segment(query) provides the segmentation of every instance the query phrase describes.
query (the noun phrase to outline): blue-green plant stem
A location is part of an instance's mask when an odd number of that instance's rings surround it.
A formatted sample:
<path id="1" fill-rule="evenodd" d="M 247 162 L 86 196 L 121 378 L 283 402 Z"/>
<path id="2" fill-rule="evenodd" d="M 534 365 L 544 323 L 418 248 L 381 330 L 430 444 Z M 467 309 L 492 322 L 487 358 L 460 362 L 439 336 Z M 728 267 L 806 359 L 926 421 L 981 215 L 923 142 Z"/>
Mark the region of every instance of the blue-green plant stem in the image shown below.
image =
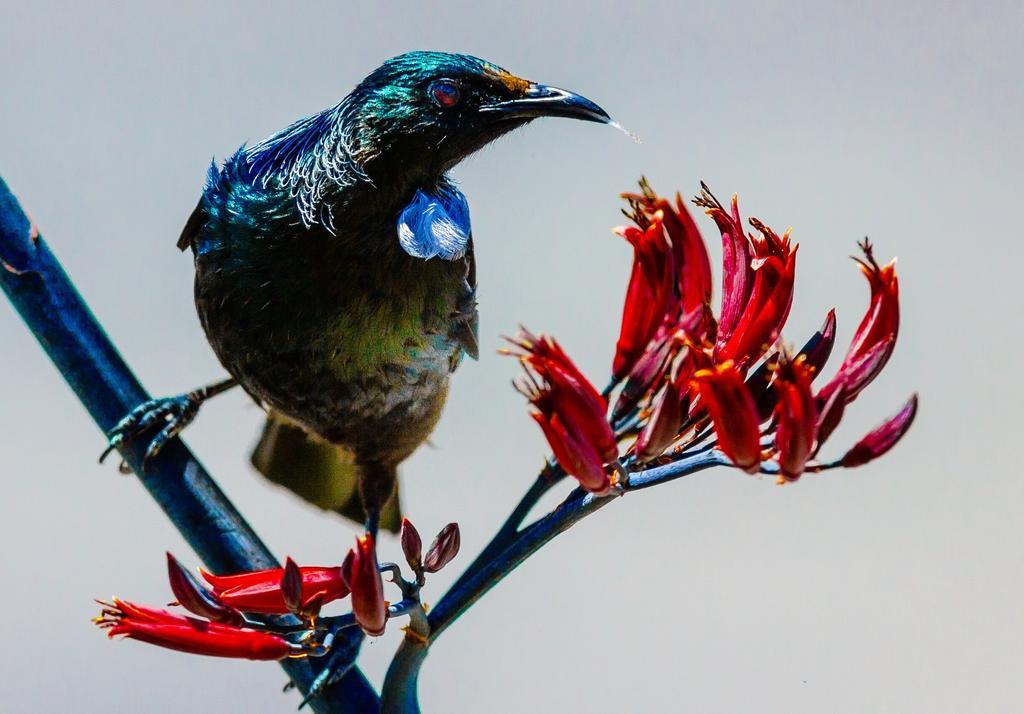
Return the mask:
<path id="1" fill-rule="evenodd" d="M 482 564 L 479 557 L 428 614 L 429 631 L 427 639 L 406 637 L 391 663 L 382 690 L 382 714 L 416 714 L 420 711 L 417 691 L 418 673 L 430 647 L 445 629 L 486 593 L 540 548 L 584 518 L 615 500 L 620 494 L 596 496 L 576 487 L 562 503 L 551 512 L 509 537 L 504 526 L 483 552 L 494 554 Z M 621 493 L 649 488 L 718 465 L 728 465 L 728 460 L 718 451 L 704 451 L 664 465 L 633 472 Z M 523 509 L 523 505 L 539 491 L 540 487 L 535 483 L 506 523 L 510 521 Z M 505 544 L 499 551 L 498 542 Z"/>
<path id="2" fill-rule="evenodd" d="M 563 502 L 550 513 L 518 532 L 501 552 L 462 583 L 457 583 L 442 598 L 429 613 L 431 643 L 464 611 L 527 558 L 552 539 L 585 517 L 614 501 L 619 494 L 596 496 L 576 487 Z M 708 451 L 664 465 L 631 473 L 623 493 L 644 489 L 686 476 L 716 465 L 724 465 L 728 463 L 718 451 Z"/>
<path id="3" fill-rule="evenodd" d="M 4 182 L 0 178 L 0 285 L 60 372 L 104 434 L 132 408 L 149 398 Z M 215 573 L 232 573 L 279 566 L 275 558 L 184 444 L 176 438 L 143 470 L 141 466 L 145 443 L 129 444 L 120 451 L 147 490 L 207 566 Z M 342 680 L 311 702 L 315 712 L 377 712 L 379 699 L 360 671 L 353 667 Z M 281 662 L 283 669 L 302 692 L 307 692 L 323 665 L 323 660 L 298 659 Z M 96 479 L 113 478 L 97 472 Z"/>
<path id="4" fill-rule="evenodd" d="M 549 490 L 566 477 L 559 466 L 548 463 L 491 540 L 466 569 L 449 590 L 456 590 L 479 569 L 489 563 L 519 532 L 519 528 L 530 512 Z"/>

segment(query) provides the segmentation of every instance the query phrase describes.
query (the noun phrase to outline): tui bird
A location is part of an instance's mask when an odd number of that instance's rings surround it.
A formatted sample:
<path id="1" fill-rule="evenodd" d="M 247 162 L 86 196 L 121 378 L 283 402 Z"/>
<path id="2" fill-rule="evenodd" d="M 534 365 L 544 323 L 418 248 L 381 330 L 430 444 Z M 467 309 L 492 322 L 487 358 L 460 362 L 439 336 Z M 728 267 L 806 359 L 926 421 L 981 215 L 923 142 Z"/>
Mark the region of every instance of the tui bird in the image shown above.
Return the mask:
<path id="1" fill-rule="evenodd" d="M 196 307 L 207 338 L 231 378 L 180 396 L 152 400 L 137 407 L 110 432 L 107 453 L 144 432 L 158 430 L 147 448 L 147 461 L 194 418 L 202 401 L 237 384 L 268 411 L 267 424 L 251 459 L 261 473 L 320 507 L 365 519 L 368 530 L 375 533 L 383 510 L 383 526 L 393 530 L 398 522 L 396 467 L 427 439 L 439 418 L 446 397 L 449 376 L 465 354 L 477 358 L 476 280 L 468 201 L 446 174 L 457 162 L 504 134 L 538 117 L 555 116 L 607 123 L 611 118 L 596 104 L 574 93 L 522 79 L 487 61 L 461 54 L 411 52 L 386 61 L 335 106 L 300 120 L 252 147 L 242 147 L 219 168 L 211 165 L 204 192 L 176 244 L 194 253 Z"/>

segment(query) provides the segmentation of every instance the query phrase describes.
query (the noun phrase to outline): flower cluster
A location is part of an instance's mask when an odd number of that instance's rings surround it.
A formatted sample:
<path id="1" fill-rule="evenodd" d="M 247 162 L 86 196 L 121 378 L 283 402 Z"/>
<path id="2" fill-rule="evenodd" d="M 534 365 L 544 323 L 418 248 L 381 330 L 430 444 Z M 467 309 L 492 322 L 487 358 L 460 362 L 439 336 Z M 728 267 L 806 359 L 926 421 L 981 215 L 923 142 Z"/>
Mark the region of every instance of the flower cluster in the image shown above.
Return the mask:
<path id="1" fill-rule="evenodd" d="M 600 395 L 553 338 L 522 330 L 511 341 L 517 349 L 506 351 L 520 358 L 526 375 L 516 386 L 533 404 L 532 416 L 541 426 L 559 465 L 588 491 L 599 494 L 627 486 L 624 475 L 631 466 L 676 460 L 714 448 L 744 471 L 778 474 L 780 482 L 796 481 L 804 472 L 862 465 L 888 451 L 906 433 L 916 413 L 916 394 L 894 415 L 833 462 L 818 461 L 818 451 L 837 426 L 845 407 L 876 377 L 893 352 L 899 328 L 899 292 L 894 261 L 882 266 L 875 260 L 871 244 L 865 240 L 858 263 L 871 288 L 870 302 L 837 373 L 820 389 L 813 386 L 831 352 L 835 336 L 835 313 L 830 310 L 821 329 L 795 354 L 779 338 L 793 303 L 797 246 L 755 218 L 748 220 L 753 232 L 745 231 L 735 195 L 727 209 L 704 184 L 695 202 L 717 225 L 723 244 L 722 300 L 717 319 L 712 310 L 710 264 L 704 241 L 678 193 L 672 202 L 658 196 L 644 180 L 639 193 L 625 195 L 633 225 L 615 230 L 632 245 L 634 256 L 608 388 Z"/>
<path id="2" fill-rule="evenodd" d="M 176 602 L 191 615 L 183 615 L 114 598 L 111 602 L 100 601 L 102 612 L 94 621 L 112 637 L 119 635 L 171 649 L 200 655 L 267 660 L 321 655 L 329 651 L 334 634 L 342 627 L 359 626 L 368 636 L 382 635 L 388 618 L 408 612 L 411 607 L 419 605 L 419 589 L 425 582 L 425 574 L 439 571 L 457 555 L 460 543 L 459 526 L 453 522 L 440 531 L 425 556 L 419 534 L 407 519 L 402 520 L 401 547 L 415 580 L 406 582 L 395 563 L 378 564 L 373 535 L 360 536 L 340 566 L 299 566 L 289 557 L 285 566 L 231 575 L 215 575 L 200 569 L 205 585 L 168 553 L 167 558 L 168 580 Z M 385 601 L 381 572 L 391 572 L 405 599 L 397 607 Z M 320 618 L 323 605 L 351 596 L 352 615 L 333 618 Z M 300 619 L 300 625 L 278 625 L 274 619 L 259 616 L 292 615 Z"/>
<path id="3" fill-rule="evenodd" d="M 515 385 L 533 404 L 531 415 L 541 427 L 560 464 L 577 478 L 586 489 L 595 492 L 606 492 L 611 485 L 604 466 L 618 458 L 618 444 L 612 429 L 605 416 L 606 402 L 572 362 L 554 339 L 546 336 L 535 336 L 522 328 L 516 337 L 508 339 L 519 351 L 509 351 L 520 356 L 527 368 L 524 379 Z"/>

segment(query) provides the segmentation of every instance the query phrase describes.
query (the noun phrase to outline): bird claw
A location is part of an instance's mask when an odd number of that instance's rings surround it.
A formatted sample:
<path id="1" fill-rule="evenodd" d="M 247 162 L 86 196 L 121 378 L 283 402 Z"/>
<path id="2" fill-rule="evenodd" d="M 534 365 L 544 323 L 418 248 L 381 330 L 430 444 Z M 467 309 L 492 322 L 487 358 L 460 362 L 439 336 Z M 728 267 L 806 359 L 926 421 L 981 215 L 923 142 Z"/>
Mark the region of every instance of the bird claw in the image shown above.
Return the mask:
<path id="1" fill-rule="evenodd" d="M 143 459 L 143 469 L 147 468 L 167 442 L 179 434 L 196 417 L 202 400 L 197 393 L 192 392 L 180 395 L 149 400 L 137 406 L 108 432 L 108 445 L 99 458 L 102 464 L 108 455 L 149 430 L 159 427 L 159 431 L 150 440 Z M 123 474 L 131 470 L 123 462 L 119 468 Z"/>
<path id="2" fill-rule="evenodd" d="M 299 706 L 300 710 L 344 677 L 354 666 L 363 638 L 362 632 L 357 628 L 352 628 L 352 632 L 340 631 L 334 639 L 331 653 L 329 654 L 327 663 L 314 680 Z"/>
<path id="3" fill-rule="evenodd" d="M 327 667 L 321 671 L 313 682 L 309 690 L 299 705 L 300 710 L 307 706 L 311 701 L 318 697 L 330 687 L 340 680 L 351 670 L 355 663 L 354 661 L 343 660 L 337 662 L 332 658 Z"/>

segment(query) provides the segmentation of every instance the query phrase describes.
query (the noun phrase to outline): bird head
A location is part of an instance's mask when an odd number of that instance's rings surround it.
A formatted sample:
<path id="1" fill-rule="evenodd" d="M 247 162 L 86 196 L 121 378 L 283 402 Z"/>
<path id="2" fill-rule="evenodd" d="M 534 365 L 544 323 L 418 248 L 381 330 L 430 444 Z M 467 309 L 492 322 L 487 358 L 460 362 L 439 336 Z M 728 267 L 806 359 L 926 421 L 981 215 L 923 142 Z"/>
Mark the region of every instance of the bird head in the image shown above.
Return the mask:
<path id="1" fill-rule="evenodd" d="M 595 103 L 575 93 L 521 78 L 489 62 L 472 56 L 437 52 L 412 52 L 390 59 L 364 79 L 346 100 L 348 119 L 353 125 L 352 147 L 363 169 L 372 175 L 376 164 L 397 164 L 406 172 L 415 165 L 421 173 L 439 175 L 498 137 L 534 119 L 544 117 L 562 117 L 605 123 L 612 121 L 607 113 Z"/>
<path id="2" fill-rule="evenodd" d="M 412 52 L 390 59 L 370 74 L 338 105 L 302 120 L 243 151 L 246 175 L 253 184 L 286 188 L 296 201 L 304 224 L 332 224 L 330 199 L 338 189 L 353 186 L 373 188 L 377 201 L 366 202 L 349 193 L 354 205 L 371 205 L 375 211 L 392 200 L 396 210 L 406 205 L 416 190 L 437 184 L 451 167 L 498 137 L 537 118 L 551 116 L 610 123 L 609 115 L 599 106 L 578 94 L 524 79 L 482 59 L 466 55 L 435 52 Z"/>

